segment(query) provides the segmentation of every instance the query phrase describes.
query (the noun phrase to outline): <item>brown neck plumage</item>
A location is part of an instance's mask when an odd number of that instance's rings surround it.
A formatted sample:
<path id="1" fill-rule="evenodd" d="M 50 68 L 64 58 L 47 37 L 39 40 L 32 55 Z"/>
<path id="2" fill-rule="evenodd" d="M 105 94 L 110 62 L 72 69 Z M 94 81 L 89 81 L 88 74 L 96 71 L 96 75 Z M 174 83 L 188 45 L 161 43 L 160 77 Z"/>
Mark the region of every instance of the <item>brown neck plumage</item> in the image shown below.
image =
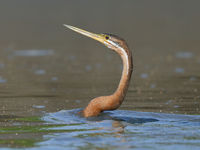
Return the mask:
<path id="1" fill-rule="evenodd" d="M 124 53 L 120 53 L 121 58 L 123 62 L 123 69 L 121 77 L 120 82 L 117 89 L 114 93 L 113 96 L 114 94 L 115 100 L 119 99 L 118 100 L 120 104 L 122 103 L 127 92 L 128 88 L 132 73 L 133 67 L 132 61 L 132 57 L 131 52 L 127 49 L 129 48 L 125 48 L 124 51 Z"/>
<path id="2" fill-rule="evenodd" d="M 117 89 L 112 95 L 108 96 L 104 96 L 98 97 L 92 100 L 88 105 L 83 111 L 84 118 L 85 117 L 87 117 L 96 116 L 102 112 L 103 111 L 108 110 L 112 110 L 116 109 L 120 106 L 123 101 L 127 91 L 131 76 L 132 72 L 132 67 L 133 69 L 132 62 L 132 57 L 131 53 L 128 49 L 122 49 L 119 51 L 116 52 L 119 53 L 122 59 L 123 63 L 123 70 L 121 78 L 119 85 Z"/>

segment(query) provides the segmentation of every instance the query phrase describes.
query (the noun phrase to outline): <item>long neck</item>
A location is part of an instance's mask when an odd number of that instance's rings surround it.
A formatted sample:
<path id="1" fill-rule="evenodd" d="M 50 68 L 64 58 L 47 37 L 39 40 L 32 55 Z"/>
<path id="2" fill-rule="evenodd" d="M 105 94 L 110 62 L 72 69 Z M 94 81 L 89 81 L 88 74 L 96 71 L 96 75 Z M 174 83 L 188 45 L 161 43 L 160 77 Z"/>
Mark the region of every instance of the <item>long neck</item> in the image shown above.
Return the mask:
<path id="1" fill-rule="evenodd" d="M 86 117 L 96 116 L 101 112 L 105 110 L 112 110 L 116 109 L 120 106 L 123 101 L 124 98 L 127 91 L 131 76 L 132 72 L 132 58 L 131 53 L 128 49 L 122 49 L 121 47 L 120 51 L 117 51 L 120 55 L 122 59 L 123 63 L 123 70 L 120 82 L 118 87 L 116 91 L 112 95 L 108 96 L 104 96 L 98 97 L 92 100 L 84 110 L 82 114 Z"/>
<path id="2" fill-rule="evenodd" d="M 126 94 L 126 93 L 128 89 L 129 83 L 131 78 L 133 67 L 132 61 L 132 57 L 131 53 L 128 49 L 128 48 L 126 49 L 122 49 L 120 54 L 123 64 L 123 69 L 120 82 L 117 89 L 114 93 L 113 95 L 116 96 L 120 103 L 122 103 Z"/>

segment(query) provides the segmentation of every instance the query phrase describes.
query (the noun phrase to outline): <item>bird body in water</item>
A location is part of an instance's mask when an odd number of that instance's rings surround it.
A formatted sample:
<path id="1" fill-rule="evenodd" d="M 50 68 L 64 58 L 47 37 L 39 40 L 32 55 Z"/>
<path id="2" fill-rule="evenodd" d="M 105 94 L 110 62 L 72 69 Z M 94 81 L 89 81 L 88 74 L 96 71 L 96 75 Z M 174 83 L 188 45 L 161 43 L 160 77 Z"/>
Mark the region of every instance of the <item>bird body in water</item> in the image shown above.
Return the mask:
<path id="1" fill-rule="evenodd" d="M 121 79 L 117 89 L 112 95 L 106 96 L 102 96 L 92 99 L 88 105 L 83 111 L 83 116 L 86 117 L 91 117 L 99 115 L 102 112 L 106 110 L 114 110 L 118 108 L 119 108 L 123 101 L 127 92 L 132 73 L 133 67 L 132 60 L 132 56 L 131 52 L 128 47 L 127 43 L 121 38 L 115 35 L 105 33 L 103 34 L 97 34 L 86 31 L 69 25 L 64 25 L 64 26 L 79 33 L 89 37 L 98 41 L 102 43 L 109 48 L 119 54 L 122 60 L 123 64 L 123 69 Z"/>

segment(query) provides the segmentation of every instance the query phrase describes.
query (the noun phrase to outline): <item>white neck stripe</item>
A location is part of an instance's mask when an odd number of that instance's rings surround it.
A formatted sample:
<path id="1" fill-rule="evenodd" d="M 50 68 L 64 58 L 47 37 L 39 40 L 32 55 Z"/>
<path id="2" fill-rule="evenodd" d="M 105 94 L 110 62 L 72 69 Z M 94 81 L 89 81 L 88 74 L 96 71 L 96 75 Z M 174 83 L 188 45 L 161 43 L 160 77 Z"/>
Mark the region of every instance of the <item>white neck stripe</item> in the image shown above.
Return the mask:
<path id="1" fill-rule="evenodd" d="M 109 44 L 110 43 L 121 50 L 123 54 L 126 58 L 127 62 L 126 60 L 127 64 L 127 76 L 128 74 L 129 67 L 128 56 L 125 50 L 123 50 L 125 49 L 121 47 L 112 41 L 108 40 Z M 106 41 L 105 44 L 107 45 Z"/>

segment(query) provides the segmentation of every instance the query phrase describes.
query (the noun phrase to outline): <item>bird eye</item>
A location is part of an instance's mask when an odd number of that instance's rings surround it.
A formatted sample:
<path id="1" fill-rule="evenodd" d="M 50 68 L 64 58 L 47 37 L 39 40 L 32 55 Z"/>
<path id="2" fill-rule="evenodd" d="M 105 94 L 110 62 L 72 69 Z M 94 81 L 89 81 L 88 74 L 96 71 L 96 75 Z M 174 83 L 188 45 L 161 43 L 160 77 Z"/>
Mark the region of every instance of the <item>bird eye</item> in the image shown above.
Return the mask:
<path id="1" fill-rule="evenodd" d="M 109 36 L 105 36 L 106 40 L 110 39 L 109 38 Z"/>

